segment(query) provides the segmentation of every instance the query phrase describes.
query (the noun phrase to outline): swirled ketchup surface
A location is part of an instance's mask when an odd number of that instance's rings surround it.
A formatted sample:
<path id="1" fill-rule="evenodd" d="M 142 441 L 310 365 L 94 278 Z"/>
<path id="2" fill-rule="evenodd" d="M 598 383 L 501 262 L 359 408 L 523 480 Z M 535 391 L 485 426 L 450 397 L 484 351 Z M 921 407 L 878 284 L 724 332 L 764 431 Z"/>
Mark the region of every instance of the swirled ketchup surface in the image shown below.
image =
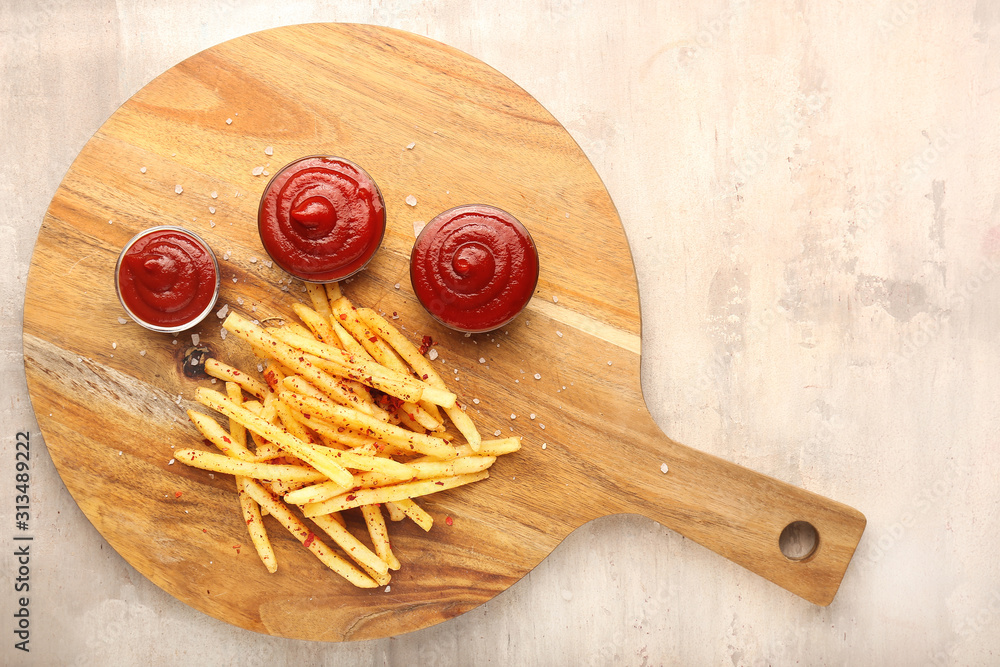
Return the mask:
<path id="1" fill-rule="evenodd" d="M 385 230 L 385 210 L 383 198 L 373 179 L 362 169 L 350 161 L 335 157 L 309 156 L 292 162 L 273 177 L 262 196 L 258 214 L 258 229 L 265 249 L 274 262 L 287 272 L 301 279 L 313 282 L 329 282 L 344 279 L 364 268 L 380 246 Z"/>
<path id="2" fill-rule="evenodd" d="M 141 325 L 160 331 L 180 331 L 199 322 L 214 306 L 220 285 L 220 275 L 216 258 L 207 244 L 194 234 L 178 227 L 162 226 L 147 230 L 133 238 L 120 253 L 116 270 L 116 286 L 120 301 L 129 315 Z"/>
<path id="3" fill-rule="evenodd" d="M 412 285 L 419 300 L 426 310 L 444 325 L 465 332 L 482 332 L 491 330 L 510 322 L 528 303 L 537 284 L 539 269 L 537 250 L 528 232 L 520 222 L 501 209 L 482 205 L 471 205 L 451 209 L 440 214 L 425 226 L 418 236 L 411 255 L 410 272 Z"/>

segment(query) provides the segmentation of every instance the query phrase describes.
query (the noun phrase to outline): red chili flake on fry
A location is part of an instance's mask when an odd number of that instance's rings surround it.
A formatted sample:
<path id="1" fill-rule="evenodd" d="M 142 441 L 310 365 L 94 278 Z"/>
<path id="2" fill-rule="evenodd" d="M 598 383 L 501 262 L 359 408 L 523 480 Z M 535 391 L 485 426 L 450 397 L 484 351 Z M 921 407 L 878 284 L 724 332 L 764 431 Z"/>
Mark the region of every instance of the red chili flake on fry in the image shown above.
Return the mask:
<path id="1" fill-rule="evenodd" d="M 355 494 L 351 494 L 346 497 L 346 500 L 350 501 L 354 501 L 356 499 L 356 495 Z"/>
<path id="2" fill-rule="evenodd" d="M 440 481 L 435 482 L 436 485 L 444 486 L 444 482 Z"/>
<path id="3" fill-rule="evenodd" d="M 368 339 L 373 343 L 376 343 L 378 340 L 377 336 L 372 336 Z"/>
<path id="4" fill-rule="evenodd" d="M 451 516 L 446 516 L 445 521 L 445 522 L 448 526 L 452 526 L 454 522 Z"/>
<path id="5" fill-rule="evenodd" d="M 340 316 L 339 317 L 342 321 L 346 321 L 347 319 L 347 315 L 342 313 L 338 315 Z"/>
<path id="6" fill-rule="evenodd" d="M 227 436 L 223 436 L 223 441 L 227 443 L 227 444 L 231 444 L 232 443 L 231 439 Z"/>
<path id="7" fill-rule="evenodd" d="M 179 498 L 182 496 L 182 492 L 180 491 L 176 491 L 175 494 L 175 498 Z"/>
<path id="8" fill-rule="evenodd" d="M 315 539 L 315 535 L 310 531 L 303 544 L 305 547 L 309 547 Z"/>

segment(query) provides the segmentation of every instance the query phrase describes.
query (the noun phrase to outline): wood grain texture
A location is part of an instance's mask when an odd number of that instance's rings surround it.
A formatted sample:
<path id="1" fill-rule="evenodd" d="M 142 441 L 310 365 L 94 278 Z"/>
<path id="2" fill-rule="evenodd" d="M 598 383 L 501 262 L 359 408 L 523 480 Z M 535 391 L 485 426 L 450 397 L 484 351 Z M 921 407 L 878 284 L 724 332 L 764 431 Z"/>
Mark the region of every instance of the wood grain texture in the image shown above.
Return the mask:
<path id="1" fill-rule="evenodd" d="M 151 82 L 118 110 L 81 151 L 50 205 L 32 259 L 25 304 L 24 345 L 30 396 L 52 457 L 73 497 L 108 542 L 145 576 L 192 607 L 242 627 L 281 636 L 334 642 L 395 635 L 449 619 L 497 595 L 539 563 L 571 531 L 595 517 L 628 511 L 648 516 L 818 605 L 831 602 L 865 526 L 857 511 L 672 442 L 646 413 L 639 382 L 639 303 L 629 248 L 612 202 L 596 173 L 564 128 L 521 89 L 489 67 L 452 48 L 411 34 L 372 26 L 316 24 L 265 31 L 219 45 L 186 60 Z M 272 172 L 299 156 L 320 153 L 344 155 L 365 167 L 381 187 L 387 203 L 388 229 L 382 250 L 364 273 L 343 288 L 355 302 L 395 314 L 410 335 L 428 334 L 438 341 L 442 365 L 463 400 L 481 399 L 472 414 L 482 430 L 524 435 L 523 451 L 496 464 L 490 480 L 428 499 L 425 506 L 439 521 L 429 536 L 408 523 L 391 527 L 402 567 L 388 592 L 355 590 L 275 529 L 279 573 L 270 576 L 256 560 L 239 520 L 232 479 L 170 464 L 170 452 L 198 440 L 183 414 L 201 380 L 185 377 L 181 365 L 192 338 L 163 336 L 123 323 L 111 276 L 118 250 L 134 233 L 154 224 L 181 224 L 204 236 L 223 260 L 222 303 L 258 319 L 289 314 L 301 287 L 267 262 L 255 230 L 256 206 L 268 178 L 251 174 L 258 165 Z M 526 224 L 537 243 L 543 266 L 536 295 L 523 316 L 498 333 L 464 337 L 436 327 L 412 297 L 406 271 L 414 223 L 463 202 L 502 206 Z M 821 536 L 817 551 L 805 561 L 790 561 L 778 549 L 779 532 L 794 519 L 812 522 Z M 253 364 L 212 318 L 195 330 L 202 344 L 224 359 Z"/>

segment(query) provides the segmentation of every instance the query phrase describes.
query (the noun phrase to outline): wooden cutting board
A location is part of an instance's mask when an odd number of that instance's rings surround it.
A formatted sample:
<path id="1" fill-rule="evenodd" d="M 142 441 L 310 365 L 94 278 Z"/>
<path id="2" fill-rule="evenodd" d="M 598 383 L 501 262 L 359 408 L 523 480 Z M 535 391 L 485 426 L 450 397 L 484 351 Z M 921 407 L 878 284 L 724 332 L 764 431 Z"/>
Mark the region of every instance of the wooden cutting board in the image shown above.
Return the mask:
<path id="1" fill-rule="evenodd" d="M 463 613 L 490 599 L 525 575 L 574 529 L 599 516 L 628 512 L 647 516 L 818 605 L 831 603 L 864 528 L 866 519 L 853 509 L 675 443 L 662 433 L 646 411 L 640 388 L 640 308 L 631 254 L 615 208 L 595 170 L 564 128 L 523 90 L 483 63 L 443 44 L 396 30 L 363 25 L 313 24 L 275 29 L 232 40 L 191 57 L 158 77 L 125 103 L 95 134 L 72 165 L 47 211 L 30 267 L 24 314 L 24 349 L 29 391 L 45 441 L 66 486 L 94 526 L 129 563 L 160 587 L 198 610 L 247 629 L 287 637 L 331 641 L 384 637 L 422 628 Z M 225 360 L 254 365 L 233 337 L 223 340 L 217 316 L 177 337 L 149 332 L 124 319 L 112 278 L 118 251 L 134 233 L 157 224 L 180 224 L 204 236 L 223 263 L 222 304 L 256 319 L 288 315 L 294 299 L 307 300 L 300 285 L 267 262 L 254 225 L 258 199 L 269 177 L 288 161 L 309 154 L 338 154 L 364 166 L 383 189 L 389 225 L 383 248 L 366 271 L 342 287 L 353 302 L 393 314 L 413 339 L 429 334 L 437 343 L 439 363 L 484 434 L 523 435 L 523 449 L 497 462 L 488 481 L 429 497 L 422 503 L 437 521 L 428 535 L 409 521 L 390 525 L 401 566 L 388 590 L 357 590 L 333 575 L 276 524 L 270 523 L 280 570 L 271 576 L 260 564 L 243 528 L 231 479 L 170 463 L 173 449 L 201 445 L 185 414 L 204 378 L 190 377 L 184 361 L 198 348 Z M 457 204 L 495 204 L 519 217 L 535 238 L 541 258 L 540 285 L 526 312 L 502 331 L 466 337 L 437 327 L 415 302 L 407 277 L 414 224 Z M 819 533 L 818 547 L 807 559 L 790 560 L 778 549 L 780 532 L 793 521 L 808 521 Z"/>

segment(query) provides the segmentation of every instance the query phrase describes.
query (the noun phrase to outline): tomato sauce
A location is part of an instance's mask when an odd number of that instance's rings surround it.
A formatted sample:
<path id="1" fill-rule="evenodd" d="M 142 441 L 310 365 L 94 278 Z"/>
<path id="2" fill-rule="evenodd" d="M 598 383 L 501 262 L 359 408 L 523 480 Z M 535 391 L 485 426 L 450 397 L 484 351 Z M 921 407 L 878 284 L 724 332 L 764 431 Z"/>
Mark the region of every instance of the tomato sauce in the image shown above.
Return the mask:
<path id="1" fill-rule="evenodd" d="M 365 171 L 350 161 L 334 157 L 310 156 L 292 162 L 273 177 L 262 197 L 258 213 L 258 229 L 264 248 L 276 264 L 292 275 L 309 282 L 330 282 L 344 279 L 363 269 L 381 245 L 386 221 L 384 201 L 377 185 Z"/>
<path id="2" fill-rule="evenodd" d="M 451 209 L 437 216 L 420 231 L 411 255 L 410 272 L 412 286 L 419 300 L 427 311 L 445 326 L 465 332 L 484 332 L 500 327 L 514 319 L 528 303 L 536 287 L 539 273 L 539 261 L 536 248 L 528 232 L 521 223 L 507 212 L 491 206 L 473 205 Z"/>
<path id="3" fill-rule="evenodd" d="M 216 258 L 207 244 L 194 234 L 178 227 L 163 226 L 150 229 L 132 239 L 120 254 L 116 271 L 116 286 L 121 303 L 131 317 L 145 327 L 160 331 L 179 331 L 198 323 L 213 307 L 218 295 L 220 276 Z"/>

